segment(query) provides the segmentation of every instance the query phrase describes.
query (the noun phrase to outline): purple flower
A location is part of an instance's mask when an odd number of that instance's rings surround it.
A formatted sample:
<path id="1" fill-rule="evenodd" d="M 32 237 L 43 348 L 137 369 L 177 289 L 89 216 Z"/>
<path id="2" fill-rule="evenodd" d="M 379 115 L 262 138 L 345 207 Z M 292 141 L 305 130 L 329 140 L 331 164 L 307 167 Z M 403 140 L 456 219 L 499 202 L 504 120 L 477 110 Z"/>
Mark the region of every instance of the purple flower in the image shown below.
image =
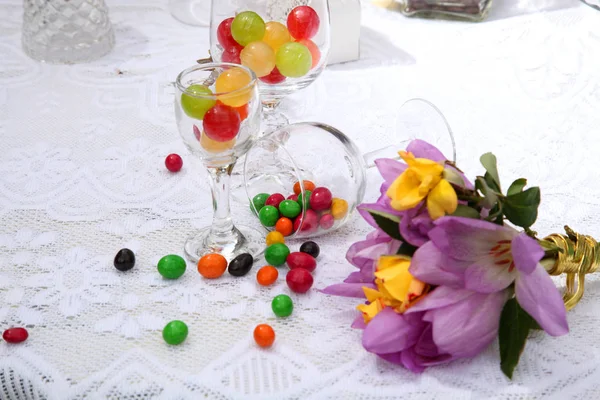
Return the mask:
<path id="1" fill-rule="evenodd" d="M 416 278 L 429 284 L 460 288 L 482 293 L 508 292 L 507 288 L 514 283 L 516 298 L 522 308 L 529 313 L 549 335 L 558 336 L 566 334 L 568 330 L 565 307 L 560 294 L 540 262 L 544 255 L 544 251 L 536 240 L 507 226 L 503 226 L 484 221 L 458 217 L 444 217 L 434 221 L 435 227 L 429 233 L 430 241 L 417 250 L 411 263 L 410 271 Z"/>

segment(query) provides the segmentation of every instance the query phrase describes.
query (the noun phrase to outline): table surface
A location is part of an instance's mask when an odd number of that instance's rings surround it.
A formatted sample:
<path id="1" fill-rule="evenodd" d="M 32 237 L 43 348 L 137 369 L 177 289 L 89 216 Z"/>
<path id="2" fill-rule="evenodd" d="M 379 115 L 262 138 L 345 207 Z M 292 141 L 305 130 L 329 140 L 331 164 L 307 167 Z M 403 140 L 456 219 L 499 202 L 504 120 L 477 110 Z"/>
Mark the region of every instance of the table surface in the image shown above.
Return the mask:
<path id="1" fill-rule="evenodd" d="M 293 317 L 276 321 L 269 308 L 274 294 L 289 292 L 282 280 L 272 289 L 258 289 L 253 277 L 203 281 L 192 266 L 179 281 L 162 281 L 154 268 L 161 255 L 181 252 L 185 237 L 211 221 L 210 197 L 202 167 L 189 156 L 176 131 L 172 102 L 174 78 L 178 72 L 207 54 L 209 30 L 181 25 L 168 14 L 165 0 L 108 0 L 117 40 L 114 52 L 97 62 L 70 66 L 41 65 L 27 58 L 20 49 L 21 0 L 0 0 L 0 44 L 0 327 L 27 326 L 31 338 L 21 345 L 0 344 L 0 399 L 78 399 L 89 398 L 134 399 L 322 399 L 333 398 L 356 399 L 591 399 L 600 397 L 600 306 L 600 283 L 592 276 L 583 301 L 569 315 L 571 334 L 561 338 L 538 336 L 529 341 L 512 383 L 501 374 L 496 343 L 476 358 L 414 374 L 380 360 L 361 349 L 360 332 L 350 329 L 357 301 L 312 293 L 294 297 L 296 308 Z M 560 232 L 565 223 L 582 232 L 600 236 L 600 186 L 597 182 L 600 112 L 600 13 L 573 0 L 506 0 L 494 8 L 488 20 L 479 24 L 413 19 L 364 3 L 360 61 L 329 67 L 311 87 L 290 97 L 286 104 L 291 120 L 321 121 L 340 128 L 365 151 L 373 150 L 394 130 L 397 111 L 404 100 L 417 96 L 429 99 L 445 112 L 455 132 L 459 165 L 471 175 L 481 172 L 478 156 L 489 150 L 496 153 L 505 183 L 523 175 L 542 187 L 543 199 L 536 230 L 543 233 Z M 319 240 L 323 254 L 314 280 L 317 289 L 339 281 L 354 269 L 344 261 L 345 248 L 368 232 L 368 226 L 356 216 L 341 231 Z M 191 329 L 187 342 L 177 347 L 164 345 L 160 329 L 171 319 L 184 319 Z M 279 335 L 275 346 L 267 351 L 256 348 L 251 336 L 254 325 L 266 321 L 272 324 Z M 137 267 L 128 274 L 119 274 L 111 265 L 115 252 L 125 246 L 137 252 Z M 186 162 L 180 174 L 169 174 L 162 165 L 166 153 L 182 153 Z M 368 201 L 374 199 L 380 181 L 375 171 L 369 171 Z M 244 205 L 233 207 L 236 220 L 255 224 Z"/>

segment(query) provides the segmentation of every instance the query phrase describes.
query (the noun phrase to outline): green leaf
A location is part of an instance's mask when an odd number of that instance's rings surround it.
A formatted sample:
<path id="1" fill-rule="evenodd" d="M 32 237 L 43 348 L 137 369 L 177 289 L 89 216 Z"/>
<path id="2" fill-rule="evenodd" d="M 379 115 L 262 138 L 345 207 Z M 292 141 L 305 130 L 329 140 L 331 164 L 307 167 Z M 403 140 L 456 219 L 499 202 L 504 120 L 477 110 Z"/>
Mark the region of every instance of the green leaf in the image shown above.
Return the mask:
<path id="1" fill-rule="evenodd" d="M 506 302 L 501 314 L 499 330 L 499 340 L 501 363 L 501 369 L 506 376 L 511 380 L 515 368 L 518 364 L 521 353 L 523 352 L 530 329 L 534 326 L 534 320 L 526 311 L 522 309 L 514 297 Z"/>
<path id="2" fill-rule="evenodd" d="M 501 194 L 501 189 L 492 177 L 487 171 L 484 175 L 484 179 L 489 187 L 494 191 L 497 193 Z"/>
<path id="3" fill-rule="evenodd" d="M 400 255 L 404 255 L 410 257 L 412 257 L 418 248 L 406 242 L 402 242 L 402 243 L 398 250 L 396 254 Z"/>
<path id="4" fill-rule="evenodd" d="M 370 210 L 366 210 L 374 219 L 376 224 L 388 235 L 392 238 L 398 240 L 405 242 L 399 231 L 400 218 L 394 215 L 378 211 Z"/>
<path id="5" fill-rule="evenodd" d="M 539 187 L 533 187 L 524 191 L 506 197 L 504 201 L 503 213 L 509 221 L 516 225 L 527 229 L 528 228 L 533 225 L 537 218 L 539 205 L 541 200 L 541 195 Z"/>
<path id="6" fill-rule="evenodd" d="M 496 193 L 489 187 L 487 183 L 483 177 L 476 177 L 476 189 L 480 191 L 484 197 L 484 200 L 480 203 L 484 207 L 490 209 L 496 205 L 498 201 L 498 197 Z"/>
<path id="7" fill-rule="evenodd" d="M 469 207 L 465 205 L 459 204 L 455 212 L 450 215 L 454 216 L 463 217 L 469 218 L 480 219 L 480 214 L 476 209 Z"/>
<path id="8" fill-rule="evenodd" d="M 497 160 L 495 156 L 491 153 L 485 153 L 480 157 L 480 161 L 483 166 L 489 174 L 491 178 L 496 184 L 499 191 L 501 187 L 499 176 L 497 168 Z"/>
<path id="9" fill-rule="evenodd" d="M 508 197 L 509 196 L 522 192 L 527 183 L 527 181 L 524 177 L 519 179 L 515 180 L 510 186 L 507 192 Z"/>

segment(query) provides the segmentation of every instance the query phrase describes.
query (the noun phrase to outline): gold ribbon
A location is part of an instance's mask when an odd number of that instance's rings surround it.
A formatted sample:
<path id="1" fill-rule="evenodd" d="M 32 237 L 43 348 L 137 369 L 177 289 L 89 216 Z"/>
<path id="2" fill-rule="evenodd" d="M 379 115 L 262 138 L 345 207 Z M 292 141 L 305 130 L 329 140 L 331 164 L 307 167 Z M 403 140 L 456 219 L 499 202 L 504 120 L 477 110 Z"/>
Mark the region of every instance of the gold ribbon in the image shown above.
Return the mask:
<path id="1" fill-rule="evenodd" d="M 550 243 L 557 247 L 557 253 L 554 259 L 544 259 L 543 264 L 549 274 L 555 276 L 566 274 L 566 289 L 563 295 L 563 300 L 567 310 L 572 309 L 580 300 L 584 294 L 585 280 L 585 275 L 596 272 L 600 267 L 600 245 L 595 239 L 590 236 L 578 234 L 566 225 L 565 227 L 566 235 L 558 234 L 551 234 L 543 240 Z"/>

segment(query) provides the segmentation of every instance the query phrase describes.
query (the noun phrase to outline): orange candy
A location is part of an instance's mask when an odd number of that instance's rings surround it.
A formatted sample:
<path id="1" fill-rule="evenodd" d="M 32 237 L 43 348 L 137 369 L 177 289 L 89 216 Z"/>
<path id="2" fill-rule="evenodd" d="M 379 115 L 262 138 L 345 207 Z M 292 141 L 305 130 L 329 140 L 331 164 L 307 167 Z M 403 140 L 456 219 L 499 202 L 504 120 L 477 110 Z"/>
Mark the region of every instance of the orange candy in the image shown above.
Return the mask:
<path id="1" fill-rule="evenodd" d="M 220 277 L 225 271 L 227 267 L 227 261 L 222 255 L 215 253 L 211 254 L 208 254 L 202 257 L 198 262 L 198 272 L 205 278 L 210 279 L 214 279 Z"/>
<path id="2" fill-rule="evenodd" d="M 319 62 L 321 57 L 321 53 L 318 47 L 312 40 L 308 39 L 300 39 L 302 40 L 298 40 L 298 43 L 302 44 L 308 48 L 311 54 L 312 58 L 312 64 L 311 68 L 314 68 Z"/>
<path id="3" fill-rule="evenodd" d="M 271 266 L 265 266 L 260 268 L 256 276 L 257 281 L 260 285 L 264 286 L 268 286 L 272 284 L 277 280 L 278 276 L 278 271 L 275 267 Z"/>
<path id="4" fill-rule="evenodd" d="M 279 232 L 284 236 L 288 236 L 292 234 L 293 230 L 293 223 L 290 218 L 284 217 L 282 217 L 277 220 L 275 227 L 275 230 Z"/>
<path id="5" fill-rule="evenodd" d="M 238 113 L 241 121 L 245 120 L 248 116 L 249 112 L 249 105 L 247 104 L 244 105 L 239 107 L 235 107 L 235 109 Z"/>
<path id="6" fill-rule="evenodd" d="M 261 347 L 265 348 L 270 347 L 274 343 L 275 339 L 275 333 L 273 329 L 270 325 L 266 324 L 261 324 L 256 326 L 254 330 L 254 339 L 257 344 Z"/>
<path id="7" fill-rule="evenodd" d="M 314 191 L 315 187 L 316 187 L 314 183 L 313 182 L 308 180 L 303 180 L 304 186 L 304 190 L 313 191 Z M 300 182 L 296 182 L 293 187 L 293 190 L 296 195 L 300 195 L 301 193 Z"/>

